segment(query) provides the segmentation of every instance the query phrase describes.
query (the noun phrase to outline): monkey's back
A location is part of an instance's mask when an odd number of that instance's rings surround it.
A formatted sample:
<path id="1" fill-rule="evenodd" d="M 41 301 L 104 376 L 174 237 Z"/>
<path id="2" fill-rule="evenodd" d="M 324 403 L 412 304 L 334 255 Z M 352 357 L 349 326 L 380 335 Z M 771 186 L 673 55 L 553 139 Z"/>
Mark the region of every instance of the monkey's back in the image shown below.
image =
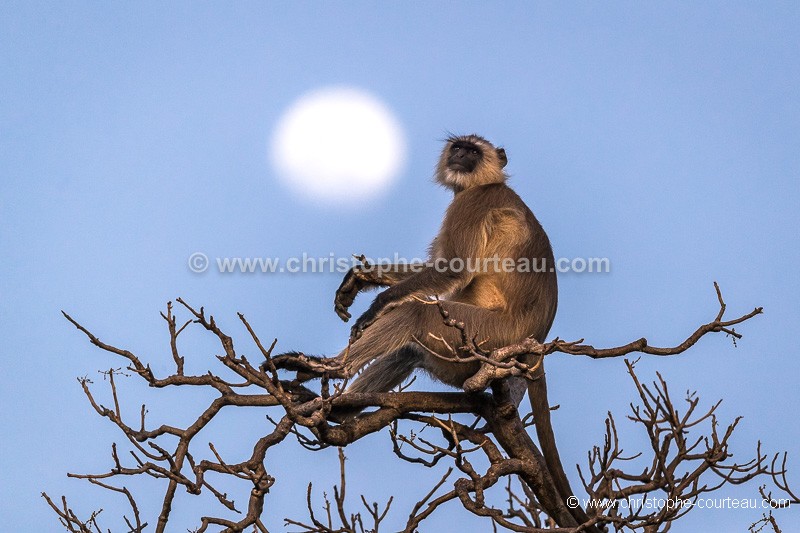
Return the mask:
<path id="1" fill-rule="evenodd" d="M 546 233 L 530 209 L 512 189 L 502 182 L 467 189 L 456 194 L 445 216 L 440 234 L 431 246 L 431 258 L 451 261 L 456 258 L 463 260 L 464 268 L 474 269 L 464 285 L 453 292 L 449 299 L 493 310 L 507 317 L 509 327 L 518 339 L 530 335 L 542 342 L 554 320 L 557 304 L 557 283 L 553 251 Z"/>

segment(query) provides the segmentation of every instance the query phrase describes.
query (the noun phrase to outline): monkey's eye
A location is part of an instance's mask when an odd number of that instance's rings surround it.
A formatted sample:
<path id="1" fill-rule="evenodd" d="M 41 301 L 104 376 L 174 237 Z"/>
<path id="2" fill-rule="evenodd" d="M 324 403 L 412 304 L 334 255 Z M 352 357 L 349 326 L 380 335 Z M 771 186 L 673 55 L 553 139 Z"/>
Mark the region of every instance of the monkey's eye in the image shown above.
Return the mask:
<path id="1" fill-rule="evenodd" d="M 472 149 L 471 152 L 472 155 L 476 155 L 478 154 L 478 150 L 476 149 Z"/>

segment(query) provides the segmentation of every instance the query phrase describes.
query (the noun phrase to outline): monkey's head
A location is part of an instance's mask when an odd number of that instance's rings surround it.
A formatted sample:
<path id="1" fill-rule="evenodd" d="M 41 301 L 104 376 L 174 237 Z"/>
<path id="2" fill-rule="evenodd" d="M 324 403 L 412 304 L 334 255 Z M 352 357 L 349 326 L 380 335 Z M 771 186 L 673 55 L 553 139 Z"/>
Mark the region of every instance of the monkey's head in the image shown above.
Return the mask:
<path id="1" fill-rule="evenodd" d="M 464 136 L 451 136 L 447 141 L 437 166 L 436 179 L 439 183 L 451 189 L 456 193 L 472 187 L 503 182 L 508 178 L 503 169 L 508 162 L 504 148 L 497 148 L 485 139 L 477 135 L 466 135 Z"/>

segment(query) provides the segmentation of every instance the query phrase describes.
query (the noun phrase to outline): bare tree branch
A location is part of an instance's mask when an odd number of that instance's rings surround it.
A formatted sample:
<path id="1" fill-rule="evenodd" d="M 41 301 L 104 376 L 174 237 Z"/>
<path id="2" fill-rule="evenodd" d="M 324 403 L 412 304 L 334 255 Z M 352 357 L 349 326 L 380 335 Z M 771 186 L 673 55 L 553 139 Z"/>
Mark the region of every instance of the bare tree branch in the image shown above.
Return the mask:
<path id="1" fill-rule="evenodd" d="M 739 418 L 720 430 L 716 416 L 718 403 L 699 413 L 699 397 L 688 393 L 679 410 L 660 374 L 652 385 L 643 384 L 634 373 L 635 363 L 625 361 L 640 403 L 632 406 L 628 419 L 646 433 L 651 446 L 634 454 L 624 454 L 614 417 L 609 412 L 604 443 L 590 451 L 587 472 L 579 471 L 590 505 L 586 510 L 588 521 L 573 527 L 556 527 L 556 523 L 575 523 L 559 495 L 538 448 L 525 429 L 532 423 L 521 418 L 502 379 L 508 376 L 531 376 L 542 357 L 557 352 L 599 358 L 623 356 L 635 352 L 663 356 L 683 353 L 708 333 L 721 332 L 741 339 L 733 327 L 761 313 L 761 307 L 733 320 L 723 320 L 726 306 L 715 282 L 720 312 L 674 348 L 651 347 L 644 338 L 612 349 L 556 340 L 543 344 L 530 340 L 488 352 L 482 349 L 485 339 L 467 337 L 465 325 L 451 319 L 438 301 L 444 323 L 461 331 L 461 346 L 450 347 L 465 362 L 480 361 L 480 368 L 461 392 L 433 393 L 407 391 L 384 393 L 344 393 L 347 374 L 341 360 L 310 357 L 298 352 L 272 357 L 275 340 L 265 345 L 242 313 L 238 317 L 260 360 L 252 364 L 205 310 L 177 300 L 190 320 L 179 321 L 170 302 L 162 315 L 168 327 L 174 372 L 160 377 L 136 353 L 105 343 L 65 312 L 63 316 L 100 349 L 122 359 L 126 367 L 104 370 L 113 406 L 107 408 L 95 397 L 94 384 L 87 378 L 78 379 L 91 407 L 124 434 L 127 450 L 121 456 L 115 443 L 111 447 L 111 468 L 101 473 L 68 475 L 125 496 L 131 512 L 122 518 L 128 531 L 141 532 L 149 525 L 128 488 L 109 484 L 112 478 L 152 477 L 164 483 L 163 500 L 154 522 L 156 532 L 167 531 L 178 488 L 192 496 L 209 492 L 220 506 L 198 519 L 198 533 L 217 526 L 224 531 L 267 531 L 264 521 L 265 498 L 276 481 L 268 472 L 267 451 L 291 437 L 310 452 L 339 446 L 340 479 L 333 489 L 333 500 L 324 495 L 321 513 L 312 505 L 312 484 L 307 485 L 307 519 L 286 519 L 284 523 L 308 532 L 363 533 L 385 527 L 393 499 L 380 506 L 361 494 L 357 512 L 347 508 L 344 446 L 386 428 L 396 457 L 412 465 L 434 468 L 446 461 L 452 465 L 410 510 L 403 531 L 413 533 L 444 504 L 458 501 L 463 509 L 488 521 L 494 530 L 578 533 L 608 527 L 662 532 L 692 508 L 674 507 L 652 510 L 619 505 L 637 498 L 663 497 L 690 502 L 727 484 L 739 484 L 767 475 L 793 504 L 798 501 L 786 478 L 786 456 L 769 461 L 758 446 L 754 458 L 733 462 L 729 444 Z M 117 380 L 137 377 L 156 390 L 185 387 L 214 391 L 214 396 L 189 425 L 150 424 L 144 404 L 133 424 L 125 420 Z M 252 445 L 245 459 L 231 462 L 211 443 L 198 452 L 195 437 L 228 407 L 263 408 L 272 426 Z M 180 334 L 195 326 L 215 337 L 223 352 L 216 359 L 233 377 L 224 378 L 211 371 L 197 375 L 188 374 L 180 346 Z M 62 497 L 60 506 L 43 493 L 45 500 L 68 531 L 100 533 L 100 509 L 81 520 Z M 216 479 L 231 478 L 243 483 L 243 498 L 235 498 L 217 488 Z M 368 409 L 360 415 L 339 424 L 328 419 L 333 408 Z M 771 512 L 752 527 L 778 527 Z M 526 365 L 519 356 L 537 354 L 537 363 Z"/>

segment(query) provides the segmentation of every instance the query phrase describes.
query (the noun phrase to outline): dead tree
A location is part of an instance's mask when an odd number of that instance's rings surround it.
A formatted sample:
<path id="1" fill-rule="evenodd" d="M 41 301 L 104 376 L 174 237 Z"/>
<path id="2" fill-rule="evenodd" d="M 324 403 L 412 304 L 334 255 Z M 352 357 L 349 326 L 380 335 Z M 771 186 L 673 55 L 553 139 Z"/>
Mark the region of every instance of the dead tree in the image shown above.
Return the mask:
<path id="1" fill-rule="evenodd" d="M 665 356 L 683 353 L 708 333 L 723 333 L 739 340 L 735 327 L 761 313 L 761 307 L 733 320 L 724 320 L 725 304 L 715 282 L 720 309 L 716 317 L 673 347 L 653 347 L 643 338 L 620 347 L 600 349 L 579 341 L 554 340 L 543 345 L 532 339 L 488 352 L 462 334 L 464 362 L 480 361 L 480 370 L 466 383 L 462 392 L 412 392 L 406 388 L 390 393 L 343 393 L 346 375 L 338 361 L 308 357 L 301 354 L 272 357 L 274 343 L 266 347 L 243 314 L 238 316 L 259 354 L 257 362 L 248 360 L 206 312 L 178 299 L 189 318 L 180 325 L 170 302 L 162 315 L 169 331 L 174 372 L 160 377 L 135 353 L 104 342 L 68 314 L 63 315 L 95 345 L 126 365 L 126 371 L 156 389 L 197 388 L 214 392 L 215 396 L 194 421 L 184 427 L 148 423 L 144 405 L 137 421 L 123 420 L 116 382 L 123 370 L 105 370 L 113 400 L 111 408 L 97 401 L 88 377 L 79 380 L 92 409 L 115 425 L 126 439 L 126 454 L 111 445 L 112 468 L 99 474 L 67 474 L 122 495 L 130 510 L 122 514 L 126 532 L 166 531 L 178 490 L 194 495 L 210 493 L 221 506 L 214 516 L 198 516 L 196 531 L 267 531 L 265 501 L 275 480 L 270 474 L 269 451 L 288 439 L 295 439 L 310 452 L 333 446 L 340 448 L 341 477 L 331 500 L 325 495 L 321 510 L 315 511 L 312 484 L 308 484 L 306 518 L 285 517 L 286 525 L 311 533 L 386 531 L 392 500 L 380 505 L 362 497 L 357 510 L 347 509 L 344 447 L 375 432 L 387 431 L 397 459 L 428 468 L 449 461 L 449 469 L 409 512 L 401 531 L 410 533 L 421 530 L 421 524 L 446 502 L 457 501 L 465 510 L 490 521 L 494 530 L 578 532 L 608 530 L 667 531 L 672 523 L 691 510 L 693 501 L 728 484 L 739 484 L 758 478 L 772 479 L 784 498 L 778 501 L 762 488 L 760 494 L 778 509 L 798 500 L 787 479 L 786 456 L 769 458 L 758 447 L 751 459 L 734 461 L 728 446 L 739 419 L 721 429 L 716 416 L 717 403 L 704 410 L 695 393 L 676 401 L 660 374 L 652 385 L 642 383 L 635 373 L 635 362 L 625 361 L 639 399 L 627 417 L 647 434 L 651 447 L 625 456 L 614 416 L 608 414 L 604 442 L 589 452 L 588 463 L 579 473 L 587 497 L 570 503 L 584 507 L 588 520 L 577 527 L 556 528 L 554 517 L 543 510 L 563 507 L 535 442 L 525 429 L 533 423 L 516 410 L 504 378 L 531 375 L 544 356 L 555 352 L 595 358 L 619 357 L 636 353 Z M 210 442 L 206 452 L 194 439 L 226 407 L 262 407 L 272 423 L 272 431 L 242 447 L 247 457 L 237 463 L 224 458 Z M 179 336 L 190 327 L 199 327 L 215 337 L 224 352 L 216 357 L 234 378 L 222 377 L 218 371 L 188 376 L 179 344 Z M 163 482 L 163 501 L 157 516 L 145 516 L 123 480 L 148 476 Z M 68 532 L 102 532 L 98 509 L 81 518 L 63 496 L 59 503 L 42 494 Z M 246 503 L 239 505 L 212 481 L 220 475 L 239 480 Z M 360 416 L 338 424 L 328 419 L 333 406 L 366 408 Z M 634 499 L 657 498 L 673 503 L 654 509 L 631 505 Z M 752 524 L 751 529 L 770 527 L 779 532 L 777 519 L 769 512 Z M 444 323 L 465 332 L 464 325 L 453 321 L 440 305 Z M 533 365 L 523 364 L 518 357 L 526 353 L 537 356 Z"/>

